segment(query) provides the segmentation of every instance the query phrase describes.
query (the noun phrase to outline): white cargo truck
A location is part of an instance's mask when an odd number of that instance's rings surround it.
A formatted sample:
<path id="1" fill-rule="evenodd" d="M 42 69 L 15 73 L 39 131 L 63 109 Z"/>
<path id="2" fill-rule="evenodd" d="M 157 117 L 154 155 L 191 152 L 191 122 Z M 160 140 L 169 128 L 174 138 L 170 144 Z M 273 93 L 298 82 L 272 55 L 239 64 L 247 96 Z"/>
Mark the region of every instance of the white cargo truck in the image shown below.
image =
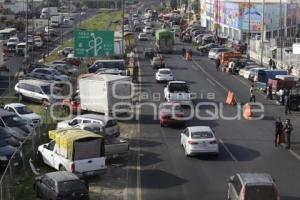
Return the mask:
<path id="1" fill-rule="evenodd" d="M 79 81 L 79 88 L 81 105 L 81 109 L 85 111 L 90 111 L 98 113 L 102 113 L 106 115 L 111 116 L 112 114 L 127 113 L 130 111 L 131 107 L 133 93 L 131 92 L 133 91 L 131 79 L 130 77 L 117 75 L 105 74 L 93 74 L 95 75 L 86 76 L 82 77 Z"/>
<path id="2" fill-rule="evenodd" d="M 52 17 L 50 16 L 58 15 L 58 8 L 56 7 L 44 7 L 46 8 L 42 8 L 40 18 L 42 19 L 46 19 Z"/>

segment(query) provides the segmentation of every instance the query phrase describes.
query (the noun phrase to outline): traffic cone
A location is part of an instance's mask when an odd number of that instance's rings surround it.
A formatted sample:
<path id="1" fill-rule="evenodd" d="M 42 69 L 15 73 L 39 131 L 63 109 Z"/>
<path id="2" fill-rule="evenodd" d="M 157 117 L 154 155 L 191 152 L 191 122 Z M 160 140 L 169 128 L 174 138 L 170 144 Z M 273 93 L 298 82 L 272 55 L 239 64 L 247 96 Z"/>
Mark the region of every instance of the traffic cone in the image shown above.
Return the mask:
<path id="1" fill-rule="evenodd" d="M 236 105 L 237 103 L 234 93 L 232 91 L 228 91 L 228 94 L 227 98 L 226 103 L 230 105 Z"/>
<path id="2" fill-rule="evenodd" d="M 243 117 L 248 120 L 252 120 L 253 116 L 253 114 L 251 106 L 248 102 L 247 104 L 244 105 L 243 113 Z"/>

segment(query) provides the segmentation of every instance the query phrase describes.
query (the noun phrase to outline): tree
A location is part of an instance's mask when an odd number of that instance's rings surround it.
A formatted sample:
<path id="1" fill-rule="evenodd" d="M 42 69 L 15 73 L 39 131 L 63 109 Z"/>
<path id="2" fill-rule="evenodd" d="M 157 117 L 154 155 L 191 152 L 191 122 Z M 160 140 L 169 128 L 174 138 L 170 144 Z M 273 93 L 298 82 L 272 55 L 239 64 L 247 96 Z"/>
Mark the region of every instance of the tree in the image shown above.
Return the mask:
<path id="1" fill-rule="evenodd" d="M 170 6 L 172 10 L 176 10 L 177 8 L 177 0 L 170 0 Z"/>

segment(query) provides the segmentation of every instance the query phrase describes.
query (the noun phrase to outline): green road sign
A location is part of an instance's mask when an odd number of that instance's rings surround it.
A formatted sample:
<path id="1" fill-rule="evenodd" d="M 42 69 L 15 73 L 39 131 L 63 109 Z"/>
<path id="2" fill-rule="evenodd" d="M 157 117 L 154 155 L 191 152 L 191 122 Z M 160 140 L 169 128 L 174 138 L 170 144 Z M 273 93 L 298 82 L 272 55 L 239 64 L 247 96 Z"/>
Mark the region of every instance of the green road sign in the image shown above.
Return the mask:
<path id="1" fill-rule="evenodd" d="M 112 31 L 92 31 L 82 30 L 78 30 L 74 32 L 74 56 L 77 57 L 102 57 L 113 56 L 114 54 L 114 32 Z"/>

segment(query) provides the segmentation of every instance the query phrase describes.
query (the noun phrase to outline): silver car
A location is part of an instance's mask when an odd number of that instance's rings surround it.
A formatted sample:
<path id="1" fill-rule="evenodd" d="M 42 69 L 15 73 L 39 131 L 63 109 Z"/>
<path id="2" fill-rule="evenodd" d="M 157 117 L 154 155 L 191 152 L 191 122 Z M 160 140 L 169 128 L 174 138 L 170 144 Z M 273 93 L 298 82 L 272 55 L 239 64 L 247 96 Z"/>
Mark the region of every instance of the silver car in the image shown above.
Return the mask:
<path id="1" fill-rule="evenodd" d="M 230 177 L 228 181 L 228 187 L 227 200 L 279 200 L 280 198 L 277 188 L 273 179 L 269 174 L 263 173 L 239 173 L 235 175 Z"/>

